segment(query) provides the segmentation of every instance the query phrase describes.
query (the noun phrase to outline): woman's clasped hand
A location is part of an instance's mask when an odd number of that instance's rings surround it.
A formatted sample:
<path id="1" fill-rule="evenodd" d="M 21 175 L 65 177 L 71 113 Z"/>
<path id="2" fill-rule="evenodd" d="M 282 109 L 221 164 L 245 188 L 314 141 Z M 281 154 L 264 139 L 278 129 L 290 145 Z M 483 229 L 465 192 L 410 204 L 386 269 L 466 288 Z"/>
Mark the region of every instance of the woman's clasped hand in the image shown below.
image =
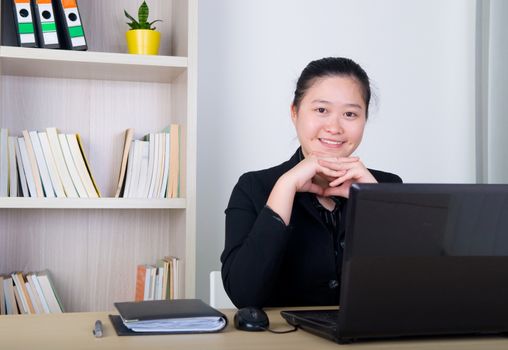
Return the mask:
<path id="1" fill-rule="evenodd" d="M 370 173 L 361 161 L 359 157 L 354 156 L 346 157 L 336 157 L 318 152 L 312 152 L 296 166 L 284 175 L 282 181 L 287 181 L 294 184 L 296 192 L 311 192 L 323 197 L 336 196 L 347 198 L 351 184 L 356 182 L 367 183 L 377 183 L 376 179 Z"/>

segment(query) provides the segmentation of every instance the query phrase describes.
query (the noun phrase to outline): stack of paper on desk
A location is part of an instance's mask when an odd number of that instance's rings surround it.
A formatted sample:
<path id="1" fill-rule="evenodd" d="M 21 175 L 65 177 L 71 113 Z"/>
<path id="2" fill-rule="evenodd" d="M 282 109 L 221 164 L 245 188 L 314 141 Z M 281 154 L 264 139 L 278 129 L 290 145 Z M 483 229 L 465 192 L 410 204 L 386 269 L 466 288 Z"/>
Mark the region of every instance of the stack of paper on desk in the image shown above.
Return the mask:
<path id="1" fill-rule="evenodd" d="M 165 319 L 161 320 L 133 321 L 123 320 L 125 326 L 130 329 L 136 332 L 212 332 L 221 330 L 226 325 L 225 320 L 221 317 L 199 317 L 197 318 Z"/>
<path id="2" fill-rule="evenodd" d="M 198 299 L 178 299 L 176 300 L 163 300 L 130 302 L 114 303 L 115 307 L 118 309 L 120 316 L 109 316 L 116 330 L 119 335 L 146 333 L 152 334 L 169 333 L 193 333 L 216 332 L 221 330 L 227 326 L 227 319 L 225 315 Z"/>

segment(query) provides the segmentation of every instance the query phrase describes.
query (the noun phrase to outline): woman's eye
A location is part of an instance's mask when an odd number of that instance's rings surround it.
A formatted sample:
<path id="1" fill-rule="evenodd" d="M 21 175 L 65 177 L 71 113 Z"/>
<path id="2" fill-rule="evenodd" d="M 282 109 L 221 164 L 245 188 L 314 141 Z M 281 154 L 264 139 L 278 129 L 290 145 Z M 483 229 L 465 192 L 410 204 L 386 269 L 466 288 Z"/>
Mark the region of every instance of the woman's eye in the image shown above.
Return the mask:
<path id="1" fill-rule="evenodd" d="M 356 113 L 352 112 L 346 112 L 345 115 L 347 118 L 352 118 L 356 117 Z"/>
<path id="2" fill-rule="evenodd" d="M 320 107 L 316 109 L 317 112 L 321 114 L 325 113 L 326 111 L 326 109 L 322 107 Z"/>

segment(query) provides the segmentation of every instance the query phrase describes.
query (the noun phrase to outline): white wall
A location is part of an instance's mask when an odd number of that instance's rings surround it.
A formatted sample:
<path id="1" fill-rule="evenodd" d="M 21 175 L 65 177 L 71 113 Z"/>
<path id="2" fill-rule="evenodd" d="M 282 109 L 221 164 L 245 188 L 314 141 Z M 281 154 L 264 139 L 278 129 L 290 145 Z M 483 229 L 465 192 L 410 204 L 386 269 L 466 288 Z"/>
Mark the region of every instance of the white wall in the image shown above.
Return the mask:
<path id="1" fill-rule="evenodd" d="M 508 160 L 506 155 L 508 148 L 508 139 L 507 135 L 508 125 L 508 69 L 507 65 L 508 59 L 508 1 L 504 0 L 490 0 L 489 66 L 488 93 L 488 182 L 493 183 L 508 183 Z"/>
<path id="2" fill-rule="evenodd" d="M 298 145 L 290 119 L 289 106 L 299 73 L 309 61 L 326 56 L 347 56 L 359 62 L 371 77 L 379 103 L 373 108 L 363 143 L 357 153 L 369 167 L 395 172 L 407 182 L 475 182 L 475 92 L 474 88 L 475 56 L 475 0 L 200 0 L 199 5 L 198 159 L 197 200 L 197 296 L 208 300 L 208 272 L 220 268 L 219 257 L 223 247 L 224 233 L 224 211 L 232 189 L 242 172 L 269 167 L 288 159 Z"/>

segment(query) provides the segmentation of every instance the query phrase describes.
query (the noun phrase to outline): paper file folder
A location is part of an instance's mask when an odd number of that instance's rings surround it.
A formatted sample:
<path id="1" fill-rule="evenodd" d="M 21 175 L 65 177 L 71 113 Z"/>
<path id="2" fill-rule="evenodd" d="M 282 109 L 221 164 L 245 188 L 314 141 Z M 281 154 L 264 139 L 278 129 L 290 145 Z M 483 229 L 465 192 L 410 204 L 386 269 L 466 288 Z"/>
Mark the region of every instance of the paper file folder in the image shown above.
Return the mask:
<path id="1" fill-rule="evenodd" d="M 37 47 L 32 11 L 30 3 L 30 0 L 2 0 L 2 7 L 1 11 L 2 15 L 2 45 L 11 46 Z"/>
<path id="2" fill-rule="evenodd" d="M 57 32 L 54 11 L 51 0 L 31 0 L 32 7 L 38 47 L 47 48 L 60 48 Z"/>
<path id="3" fill-rule="evenodd" d="M 83 28 L 80 14 L 76 0 L 53 0 L 53 7 L 55 12 L 59 41 L 63 48 L 74 50 L 87 50 L 87 45 Z"/>

